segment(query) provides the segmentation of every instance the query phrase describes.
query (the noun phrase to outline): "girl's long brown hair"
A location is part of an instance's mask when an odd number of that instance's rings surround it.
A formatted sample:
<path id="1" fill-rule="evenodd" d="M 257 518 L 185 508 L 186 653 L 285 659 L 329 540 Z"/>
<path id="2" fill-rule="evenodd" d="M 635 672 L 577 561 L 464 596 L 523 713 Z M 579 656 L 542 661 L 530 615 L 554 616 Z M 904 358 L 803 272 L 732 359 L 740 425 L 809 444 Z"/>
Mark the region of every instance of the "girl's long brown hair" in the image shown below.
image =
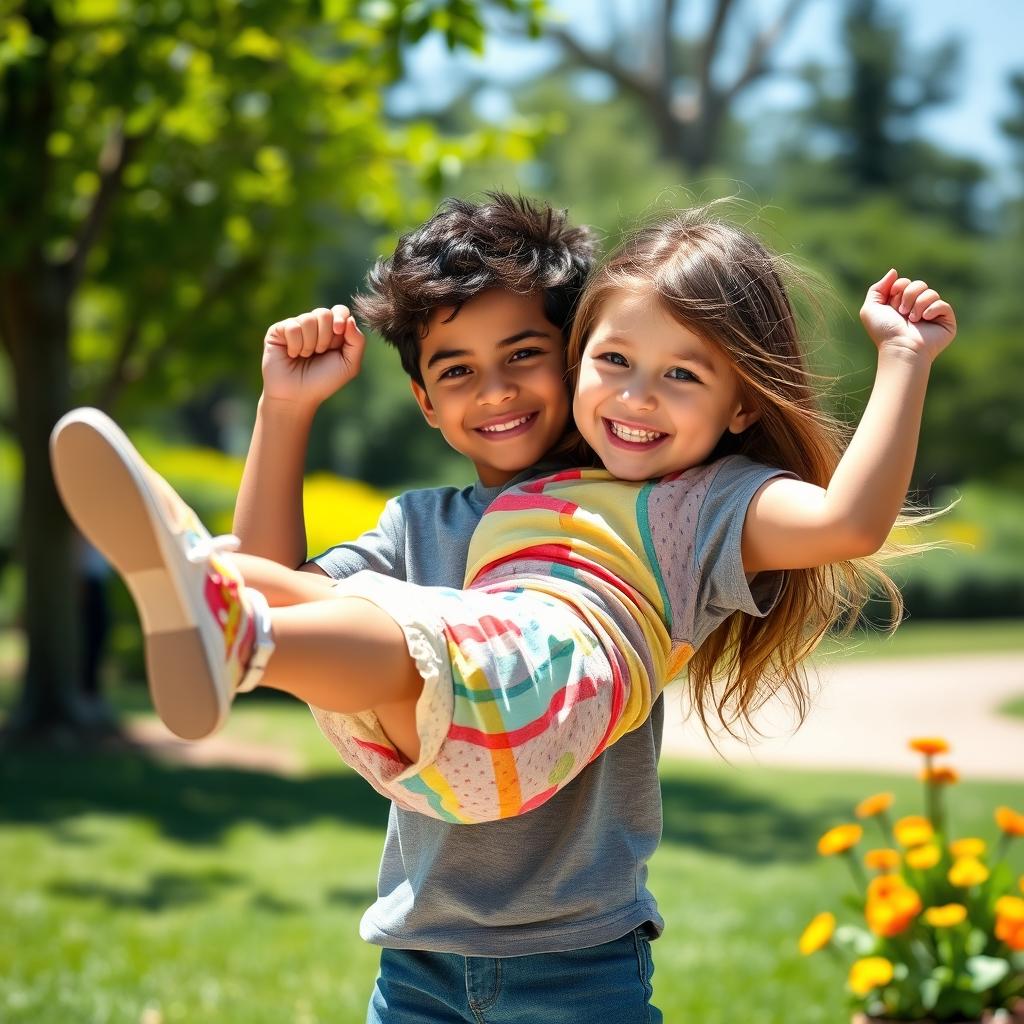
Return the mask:
<path id="1" fill-rule="evenodd" d="M 574 385 L 582 352 L 605 302 L 615 291 L 647 291 L 681 324 L 720 348 L 730 359 L 746 391 L 760 411 L 759 420 L 738 437 L 728 433 L 708 461 L 734 451 L 759 462 L 791 471 L 800 479 L 826 488 L 849 441 L 850 428 L 826 412 L 820 401 L 820 379 L 808 367 L 784 277 L 796 281 L 800 273 L 782 257 L 769 251 L 752 233 L 717 218 L 707 206 L 683 212 L 633 233 L 595 272 L 582 294 L 568 345 L 568 362 Z M 810 691 L 802 663 L 828 632 L 841 625 L 843 633 L 853 628 L 868 599 L 880 591 L 889 598 L 892 628 L 901 620 L 903 607 L 899 589 L 881 565 L 903 550 L 890 542 L 875 556 L 786 572 L 780 598 L 768 616 L 757 618 L 736 612 L 717 627 L 695 653 L 688 667 L 692 703 L 707 734 L 711 736 L 710 711 L 731 735 L 738 724 L 759 732 L 751 717 L 770 698 L 781 691 L 789 696 L 800 723 L 809 711 Z M 582 462 L 593 461 L 593 455 L 578 439 L 570 454 Z"/>

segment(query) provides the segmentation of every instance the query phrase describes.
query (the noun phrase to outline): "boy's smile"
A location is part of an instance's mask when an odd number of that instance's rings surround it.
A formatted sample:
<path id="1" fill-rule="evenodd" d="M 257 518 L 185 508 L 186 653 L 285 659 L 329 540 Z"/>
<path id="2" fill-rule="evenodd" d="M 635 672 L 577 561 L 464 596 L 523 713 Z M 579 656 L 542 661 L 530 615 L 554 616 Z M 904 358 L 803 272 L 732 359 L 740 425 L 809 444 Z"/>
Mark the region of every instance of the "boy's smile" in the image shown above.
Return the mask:
<path id="1" fill-rule="evenodd" d="M 420 368 L 425 384 L 412 383 L 413 392 L 429 425 L 439 428 L 449 444 L 473 462 L 481 480 L 487 487 L 503 484 L 541 459 L 562 435 L 568 419 L 569 405 L 565 379 L 565 353 L 562 332 L 545 318 L 542 292 L 523 295 L 492 288 L 470 299 L 456 313 L 451 306 L 434 310 L 420 345 Z"/>

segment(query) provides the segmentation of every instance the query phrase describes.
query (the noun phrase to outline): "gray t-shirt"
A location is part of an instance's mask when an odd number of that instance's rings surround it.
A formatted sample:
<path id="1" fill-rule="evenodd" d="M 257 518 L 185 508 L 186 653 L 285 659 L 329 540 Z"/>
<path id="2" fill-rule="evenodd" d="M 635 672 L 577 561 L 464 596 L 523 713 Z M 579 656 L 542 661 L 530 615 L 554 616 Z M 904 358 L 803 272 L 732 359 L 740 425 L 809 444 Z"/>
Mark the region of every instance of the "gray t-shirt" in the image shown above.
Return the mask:
<path id="1" fill-rule="evenodd" d="M 586 768 L 574 782 L 540 807 L 521 817 L 468 826 L 451 824 L 391 806 L 378 881 L 378 898 L 361 919 L 361 938 L 380 946 L 451 952 L 463 955 L 508 956 L 582 948 L 613 940 L 648 921 L 659 935 L 664 924 L 647 884 L 647 863 L 659 843 L 663 821 L 658 771 L 664 703 L 658 699 L 648 720 Z M 376 528 L 352 542 L 338 545 L 313 560 L 333 578 L 344 578 L 365 568 L 422 585 L 462 587 L 469 540 L 485 508 L 501 490 L 477 484 L 461 490 L 449 487 L 408 492 L 388 502 Z"/>

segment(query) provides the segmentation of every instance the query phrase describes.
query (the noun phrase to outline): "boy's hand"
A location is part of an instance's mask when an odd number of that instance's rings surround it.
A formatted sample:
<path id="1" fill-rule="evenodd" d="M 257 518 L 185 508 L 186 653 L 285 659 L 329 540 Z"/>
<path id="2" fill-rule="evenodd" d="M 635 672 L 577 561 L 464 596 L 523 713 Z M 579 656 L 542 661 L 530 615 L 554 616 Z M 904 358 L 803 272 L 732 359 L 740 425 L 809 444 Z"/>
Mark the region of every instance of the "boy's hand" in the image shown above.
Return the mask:
<path id="1" fill-rule="evenodd" d="M 330 309 L 320 308 L 274 324 L 268 329 L 264 341 L 262 368 L 265 398 L 293 402 L 303 407 L 314 409 L 358 374 L 366 340 L 345 305 L 335 305 Z"/>
<path id="2" fill-rule="evenodd" d="M 861 321 L 880 352 L 884 349 L 901 349 L 934 360 L 952 341 L 956 334 L 957 326 L 954 312 L 951 306 L 923 281 L 899 277 L 896 270 L 892 269 L 880 280 L 870 287 L 860 312 Z"/>

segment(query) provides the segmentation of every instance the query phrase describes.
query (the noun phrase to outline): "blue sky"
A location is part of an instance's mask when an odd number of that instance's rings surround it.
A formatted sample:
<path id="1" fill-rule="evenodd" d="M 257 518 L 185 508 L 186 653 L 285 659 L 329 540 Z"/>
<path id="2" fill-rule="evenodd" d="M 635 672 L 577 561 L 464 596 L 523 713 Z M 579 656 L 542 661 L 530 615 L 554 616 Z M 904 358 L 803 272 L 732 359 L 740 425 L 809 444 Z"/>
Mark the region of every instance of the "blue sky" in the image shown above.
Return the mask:
<path id="1" fill-rule="evenodd" d="M 1012 70 L 1024 70 L 1024 0 L 932 0 L 920 5 L 907 0 L 889 0 L 886 6 L 895 22 L 904 26 L 908 58 L 953 36 L 963 41 L 962 63 L 955 77 L 955 100 L 923 117 L 921 124 L 934 143 L 948 150 L 974 156 L 998 168 L 1007 181 L 1011 153 L 998 131 L 998 120 L 1010 108 L 1006 80 Z M 499 117 L 508 105 L 501 92 L 514 94 L 516 83 L 543 71 L 554 59 L 550 44 L 491 41 L 483 58 L 451 57 L 435 38 L 419 46 L 411 59 L 412 82 L 395 94 L 398 109 L 443 104 L 462 68 L 485 74 L 496 86 L 480 92 L 481 107 Z M 778 65 L 791 68 L 815 58 L 828 65 L 839 60 L 838 24 L 843 5 L 834 0 L 811 0 L 778 53 Z M 551 7 L 582 37 L 597 42 L 606 40 L 609 8 L 626 24 L 642 16 L 647 4 L 641 0 L 551 0 Z M 740 110 L 747 115 L 798 104 L 800 92 L 779 82 L 751 93 Z M 769 14 L 780 7 L 783 0 L 747 0 L 741 7 L 745 26 L 767 22 Z M 681 26 L 700 26 L 706 20 L 707 0 L 681 4 Z"/>

